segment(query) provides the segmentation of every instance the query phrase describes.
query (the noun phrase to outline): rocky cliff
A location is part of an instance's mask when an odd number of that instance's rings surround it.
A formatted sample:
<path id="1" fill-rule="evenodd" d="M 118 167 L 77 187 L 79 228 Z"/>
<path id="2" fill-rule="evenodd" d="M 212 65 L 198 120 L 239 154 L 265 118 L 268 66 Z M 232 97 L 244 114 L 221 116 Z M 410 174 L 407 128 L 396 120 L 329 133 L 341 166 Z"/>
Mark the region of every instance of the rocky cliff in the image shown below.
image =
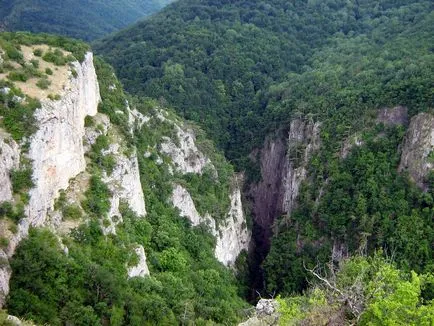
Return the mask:
<path id="1" fill-rule="evenodd" d="M 72 63 L 76 76 L 71 75 L 61 94 L 60 100 L 41 99 L 41 108 L 34 113 L 37 121 L 38 131 L 29 139 L 30 147 L 27 156 L 30 160 L 33 173 L 32 177 L 34 185 L 29 194 L 30 198 L 25 211 L 26 217 L 19 222 L 17 231 L 9 240 L 9 244 L 2 256 L 11 257 L 20 241 L 27 236 L 30 226 L 40 226 L 45 225 L 48 211 L 52 209 L 59 190 L 67 188 L 69 180 L 84 170 L 86 166 L 82 139 L 84 135 L 84 118 L 88 115 L 95 115 L 100 97 L 96 74 L 94 69 L 92 53 L 87 53 L 82 63 L 76 62 Z M 2 143 L 2 156 L 4 164 L 2 168 L 2 176 L 7 175 L 11 168 L 16 166 L 19 151 L 16 145 L 12 141 L 9 145 Z M 9 292 L 8 283 L 10 275 L 7 266 L 2 268 L 0 283 L 0 305 L 4 302 L 4 296 Z M 11 199 L 10 184 L 6 177 L 2 185 L 2 195 L 0 201 L 7 201 Z"/>
<path id="2" fill-rule="evenodd" d="M 250 240 L 250 232 L 247 228 L 246 219 L 243 208 L 241 198 L 242 176 L 234 176 L 232 189 L 229 194 L 229 200 L 230 204 L 222 221 L 217 221 L 217 216 L 212 216 L 212 212 L 199 213 L 192 197 L 188 190 L 180 184 L 174 182 L 171 198 L 171 202 L 179 211 L 181 216 L 186 217 L 191 223 L 193 227 L 202 224 L 206 225 L 211 233 L 216 237 L 217 241 L 215 249 L 215 257 L 222 263 L 227 266 L 233 266 L 239 254 L 244 250 L 248 251 Z M 161 136 L 161 143 L 157 146 L 159 155 L 170 157 L 169 158 L 170 171 L 173 175 L 177 173 L 183 175 L 193 174 L 202 175 L 204 171 L 208 169 L 211 173 L 215 182 L 219 182 L 217 170 L 210 158 L 201 151 L 196 143 L 196 136 L 194 130 L 171 117 L 162 111 L 159 111 L 153 119 L 170 125 L 173 129 L 171 137 L 165 136 Z M 152 118 L 146 119 L 139 119 L 140 122 L 148 121 Z M 161 156 L 156 158 L 161 160 Z"/>
<path id="3" fill-rule="evenodd" d="M 251 199 L 254 221 L 258 226 L 260 231 L 257 236 L 262 238 L 258 241 L 265 249 L 269 247 L 269 240 L 272 234 L 271 226 L 276 218 L 284 213 L 289 214 L 294 210 L 301 183 L 307 178 L 307 166 L 312 154 L 319 148 L 319 138 L 320 124 L 312 121 L 300 119 L 296 119 L 291 122 L 288 130 L 282 129 L 277 132 L 275 136 L 267 138 L 262 149 L 251 155 L 259 161 L 261 173 L 261 181 L 251 186 L 249 190 L 249 195 Z"/>
<path id="4" fill-rule="evenodd" d="M 406 171 L 414 182 L 421 188 L 425 190 L 427 189 L 427 182 L 426 178 L 430 171 L 432 171 L 434 167 L 434 115 L 429 113 L 420 113 L 412 118 L 408 127 L 402 147 L 402 153 L 399 167 L 399 171 Z"/>

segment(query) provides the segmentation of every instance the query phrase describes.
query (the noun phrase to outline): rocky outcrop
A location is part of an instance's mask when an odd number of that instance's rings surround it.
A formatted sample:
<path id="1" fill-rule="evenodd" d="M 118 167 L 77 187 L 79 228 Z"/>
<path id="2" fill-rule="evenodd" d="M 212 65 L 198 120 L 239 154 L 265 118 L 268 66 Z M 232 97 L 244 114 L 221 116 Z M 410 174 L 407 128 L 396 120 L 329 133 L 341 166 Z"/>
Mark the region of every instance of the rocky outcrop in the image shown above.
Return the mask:
<path id="1" fill-rule="evenodd" d="M 30 226 L 41 226 L 45 224 L 48 211 L 53 208 L 54 201 L 60 190 L 68 187 L 68 181 L 84 170 L 86 165 L 82 140 L 85 131 L 84 122 L 86 115 L 95 115 L 100 99 L 99 88 L 93 62 L 93 53 L 87 53 L 82 63 L 75 62 L 71 63 L 76 72 L 76 77 L 71 77 L 61 94 L 61 99 L 57 101 L 46 99 L 41 101 L 42 108 L 36 110 L 35 115 L 38 125 L 38 130 L 31 138 L 28 156 L 32 163 L 34 188 L 30 192 L 30 201 L 25 211 L 27 216 L 19 222 L 17 233 L 10 239 L 8 247 L 5 253 L 8 257 L 12 256 L 18 243 L 27 235 Z M 4 301 L 4 297 L 8 292 L 9 273 L 7 267 L 2 267 L 0 274 L 3 275 L 0 281 L 0 307 Z"/>
<path id="2" fill-rule="evenodd" d="M 270 299 L 260 299 L 256 306 L 254 314 L 251 318 L 244 322 L 239 324 L 239 326 L 265 326 L 278 325 L 280 314 L 278 311 L 279 306 L 277 301 Z"/>
<path id="3" fill-rule="evenodd" d="M 104 155 L 114 155 L 116 160 L 116 164 L 113 170 L 110 174 L 105 173 L 102 180 L 107 184 L 112 195 L 110 200 L 111 206 L 109 213 L 109 217 L 110 225 L 103 227 L 105 234 L 111 233 L 116 234 L 116 225 L 122 221 L 122 217 L 119 211 L 119 206 L 121 201 L 125 202 L 138 216 L 146 216 L 146 211 L 144 195 L 140 181 L 140 177 L 137 157 L 135 153 L 129 157 L 128 157 L 121 153 L 119 143 L 114 144 L 111 144 L 108 150 L 104 152 Z"/>
<path id="4" fill-rule="evenodd" d="M 269 245 L 269 240 L 271 237 L 271 227 L 275 218 L 284 213 L 290 214 L 296 206 L 296 202 L 301 184 L 307 178 L 307 165 L 312 155 L 319 147 L 319 138 L 320 124 L 311 121 L 299 119 L 294 119 L 289 126 L 289 131 L 282 130 L 278 131 L 276 137 L 272 138 L 267 138 L 262 149 L 259 152 L 252 154 L 259 159 L 261 174 L 261 181 L 256 184 L 251 185 L 249 192 L 253 215 L 255 224 L 259 227 L 260 232 L 257 236 L 261 238 L 262 245 L 267 252 Z"/>
<path id="5" fill-rule="evenodd" d="M 143 246 L 140 245 L 134 249 L 135 252 L 138 258 L 138 262 L 136 266 L 130 267 L 128 270 L 128 276 L 129 278 L 136 277 L 144 277 L 150 275 L 150 274 L 146 261 L 146 257 L 145 252 Z"/>
<path id="6" fill-rule="evenodd" d="M 377 123 L 382 123 L 389 126 L 400 125 L 408 125 L 408 110 L 406 107 L 402 106 L 396 106 L 398 107 L 390 108 L 384 108 L 380 110 L 379 111 L 377 117 Z"/>
<path id="7" fill-rule="evenodd" d="M 179 185 L 174 185 L 171 199 L 172 203 L 175 207 L 179 209 L 180 215 L 186 218 L 191 222 L 192 226 L 198 226 L 199 224 L 209 220 L 208 216 L 202 217 L 198 212 L 193 201 L 189 192 L 183 187 Z M 211 230 L 215 230 L 215 224 L 212 220 Z"/>
<path id="8" fill-rule="evenodd" d="M 187 129 L 185 130 L 174 124 L 177 140 L 175 141 L 168 137 L 163 137 L 163 141 L 160 145 L 160 151 L 171 158 L 174 165 L 175 170 L 181 173 L 193 173 L 202 174 L 203 170 L 207 165 L 212 166 L 211 162 L 197 147 L 195 143 L 195 135 L 192 129 Z"/>
<path id="9" fill-rule="evenodd" d="M 406 133 L 404 141 L 402 145 L 402 150 L 401 159 L 399 167 L 399 171 L 407 171 L 412 180 L 422 189 L 427 190 L 426 179 L 429 172 L 433 170 L 434 166 L 434 115 L 427 113 L 421 113 L 412 118 L 408 129 Z"/>
<path id="10" fill-rule="evenodd" d="M 39 129 L 31 139 L 29 154 L 33 167 L 33 178 L 35 186 L 30 193 L 30 202 L 28 208 L 28 216 L 30 224 L 34 226 L 39 226 L 44 224 L 47 211 L 51 209 L 60 189 L 65 189 L 68 185 L 68 181 L 84 170 L 86 165 L 84 157 L 83 139 L 84 133 L 84 118 L 88 115 L 96 115 L 99 101 L 100 101 L 99 88 L 93 64 L 93 55 L 88 52 L 82 65 L 75 61 L 74 66 L 78 77 L 70 79 L 70 83 L 62 95 L 61 100 L 57 101 L 46 100 L 42 101 L 42 108 L 37 110 L 35 114 Z"/>
<path id="11" fill-rule="evenodd" d="M 291 122 L 288 138 L 288 151 L 287 160 L 284 169 L 286 172 L 283 181 L 283 193 L 282 212 L 290 214 L 296 206 L 296 200 L 298 196 L 301 183 L 307 178 L 307 166 L 313 152 L 319 149 L 319 130 L 320 124 L 307 121 L 303 121 L 298 119 Z"/>
<path id="12" fill-rule="evenodd" d="M 216 233 L 217 241 L 215 251 L 215 257 L 226 266 L 233 266 L 235 263 L 238 256 L 243 250 L 248 251 L 251 237 L 251 235 L 247 227 L 242 205 L 240 188 L 238 186 L 231 194 L 230 199 L 231 205 L 226 220 L 219 227 L 217 234 Z"/>
<path id="13" fill-rule="evenodd" d="M 199 214 L 189 193 L 186 189 L 179 185 L 174 185 L 171 201 L 175 207 L 179 209 L 180 215 L 186 218 L 191 222 L 192 226 L 197 226 L 200 224 L 204 224 L 208 227 L 210 232 L 216 237 L 217 241 L 214 253 L 216 258 L 226 266 L 233 266 L 240 253 L 244 250 L 248 250 L 251 236 L 249 231 L 248 231 L 242 205 L 240 187 L 234 189 L 230 197 L 230 206 L 229 211 L 225 220 L 219 223 L 218 228 L 214 219 L 207 212 L 203 217 Z"/>
<path id="14" fill-rule="evenodd" d="M 13 193 L 12 190 L 12 186 L 10 178 L 10 171 L 19 167 L 20 155 L 20 150 L 18 145 L 13 139 L 9 137 L 0 130 L 0 202 L 7 201 L 11 201 Z"/>

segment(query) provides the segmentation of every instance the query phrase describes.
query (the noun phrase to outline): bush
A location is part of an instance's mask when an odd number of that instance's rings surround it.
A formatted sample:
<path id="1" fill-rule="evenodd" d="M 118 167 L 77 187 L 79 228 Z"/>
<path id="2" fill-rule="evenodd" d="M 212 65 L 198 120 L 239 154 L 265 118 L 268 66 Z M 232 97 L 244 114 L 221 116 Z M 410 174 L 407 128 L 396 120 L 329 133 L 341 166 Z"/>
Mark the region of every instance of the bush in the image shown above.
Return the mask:
<path id="1" fill-rule="evenodd" d="M 36 84 L 39 88 L 44 89 L 48 89 L 48 88 L 51 84 L 51 80 L 50 82 L 47 78 L 42 78 L 38 80 Z"/>
<path id="2" fill-rule="evenodd" d="M 63 208 L 62 212 L 64 219 L 71 220 L 77 220 L 81 218 L 82 217 L 82 213 L 80 208 L 78 205 L 72 204 L 70 205 L 68 205 Z"/>
<path id="3" fill-rule="evenodd" d="M 24 71 L 20 70 L 18 71 L 13 71 L 8 74 L 7 78 L 13 81 L 18 81 L 25 82 L 27 81 L 29 77 Z"/>
<path id="4" fill-rule="evenodd" d="M 34 68 L 39 68 L 39 60 L 33 59 L 31 60 L 30 61 L 30 62 Z"/>
<path id="5" fill-rule="evenodd" d="M 34 185 L 32 178 L 32 172 L 31 168 L 25 168 L 27 169 L 19 170 L 11 170 L 10 175 L 12 184 L 13 192 L 15 193 L 19 193 L 22 191 L 27 190 L 33 187 Z"/>
<path id="6" fill-rule="evenodd" d="M 57 101 L 61 99 L 61 96 L 58 94 L 50 94 L 49 93 L 48 98 L 53 101 Z"/>
<path id="7" fill-rule="evenodd" d="M 33 53 L 35 56 L 40 57 L 41 57 L 43 53 L 42 49 L 38 48 L 34 50 Z"/>
<path id="8" fill-rule="evenodd" d="M 51 69 L 47 67 L 45 70 L 45 73 L 48 75 L 52 75 L 53 73 L 52 69 Z"/>

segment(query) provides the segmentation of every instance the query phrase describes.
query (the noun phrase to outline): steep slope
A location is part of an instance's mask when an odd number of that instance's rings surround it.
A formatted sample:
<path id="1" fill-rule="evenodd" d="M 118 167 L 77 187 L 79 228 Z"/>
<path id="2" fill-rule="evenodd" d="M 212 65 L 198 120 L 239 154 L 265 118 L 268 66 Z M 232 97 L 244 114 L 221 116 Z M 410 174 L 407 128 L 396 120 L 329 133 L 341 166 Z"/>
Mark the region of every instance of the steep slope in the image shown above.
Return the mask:
<path id="1" fill-rule="evenodd" d="M 433 107 L 433 75 L 434 9 L 432 1 L 268 1 L 264 2 L 244 1 L 221 2 L 188 0 L 176 3 L 153 17 L 97 43 L 95 48 L 112 63 L 129 92 L 159 98 L 162 103 L 168 102 L 181 114 L 201 124 L 240 171 L 246 172 L 248 182 L 245 190 L 253 220 L 252 236 L 256 247 L 251 256 L 252 297 L 265 286 L 268 293 L 301 291 L 306 285 L 306 271 L 302 265 L 341 259 L 360 251 L 369 255 L 379 248 L 395 254 L 401 268 L 425 272 L 433 258 L 433 249 L 429 245 L 432 238 L 432 201 L 430 113 Z M 424 231 L 410 232 L 411 220 Z M 418 258 L 411 257 L 419 241 Z M 270 247 L 272 253 L 262 265 Z M 265 266 L 265 283 L 261 273 Z M 419 126 L 424 137 L 419 139 Z M 407 171 L 420 190 L 407 176 Z M 400 165 L 401 150 L 405 154 Z M 407 121 L 413 122 L 408 131 Z"/>
<path id="2" fill-rule="evenodd" d="M 173 0 L 128 0 L 106 1 L 73 1 L 69 0 L 60 2 L 54 1 L 7 0 L 0 3 L 0 30 L 15 31 L 23 31 L 53 33 L 77 38 L 85 40 L 90 40 L 101 37 L 135 22 L 139 19 L 155 13 Z"/>
<path id="3" fill-rule="evenodd" d="M 127 98 L 109 66 L 99 59 L 94 60 L 86 45 L 62 38 L 24 34 L 0 34 L 4 71 L 1 82 L 2 148 L 0 160 L 2 182 L 0 203 L 1 241 L 1 305 L 5 303 L 9 313 L 40 323 L 100 324 L 108 322 L 118 324 L 205 322 L 236 323 L 244 304 L 237 294 L 233 267 L 239 255 L 248 249 L 250 238 L 240 196 L 241 178 L 234 175 L 232 168 L 195 126 L 188 124 L 153 101 Z M 51 83 L 46 89 L 36 90 L 37 78 L 45 78 Z M 180 186 L 188 204 L 187 208 L 175 194 Z M 26 121 L 33 128 L 18 130 L 20 120 Z M 25 81 L 13 81 L 17 73 L 26 76 Z M 49 68 L 53 71 L 52 75 L 38 77 Z M 65 74 L 64 79 L 54 79 L 60 71 Z M 48 62 L 54 52 L 57 64 Z M 59 89 L 55 84 L 60 81 L 64 83 Z M 22 116 L 11 115 L 17 111 Z"/>

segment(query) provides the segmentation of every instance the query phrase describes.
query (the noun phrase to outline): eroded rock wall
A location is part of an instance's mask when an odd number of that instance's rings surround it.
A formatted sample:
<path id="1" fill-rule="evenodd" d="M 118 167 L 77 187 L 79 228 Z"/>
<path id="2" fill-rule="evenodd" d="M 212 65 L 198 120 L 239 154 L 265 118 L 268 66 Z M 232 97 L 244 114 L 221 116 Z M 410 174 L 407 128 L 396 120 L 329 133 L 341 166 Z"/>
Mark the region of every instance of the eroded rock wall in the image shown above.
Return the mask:
<path id="1" fill-rule="evenodd" d="M 423 190 L 427 190 L 426 178 L 429 172 L 434 169 L 434 115 L 429 113 L 420 113 L 412 118 L 408 129 L 406 133 L 404 141 L 402 145 L 402 150 L 401 159 L 399 167 L 399 171 L 407 171 L 411 179 Z"/>
<path id="2" fill-rule="evenodd" d="M 41 100 L 41 107 L 35 113 L 39 130 L 31 137 L 28 157 L 32 163 L 34 187 L 30 192 L 30 199 L 25 211 L 27 217 L 20 221 L 17 232 L 9 240 L 9 245 L 2 255 L 5 259 L 12 256 L 19 242 L 26 237 L 30 226 L 41 226 L 45 224 L 48 211 L 53 207 L 54 201 L 61 189 L 67 188 L 69 179 L 84 171 L 86 165 L 82 140 L 84 133 L 84 120 L 87 115 L 95 115 L 100 100 L 99 87 L 93 61 L 93 53 L 87 53 L 82 63 L 74 62 L 73 67 L 77 73 L 76 77 L 70 77 L 68 82 L 61 94 L 61 99 L 57 101 L 47 99 Z M 4 266 L 0 270 L 0 307 L 4 303 L 4 299 L 9 290 L 8 284 L 10 276 L 10 270 L 7 263 L 3 263 Z"/>

